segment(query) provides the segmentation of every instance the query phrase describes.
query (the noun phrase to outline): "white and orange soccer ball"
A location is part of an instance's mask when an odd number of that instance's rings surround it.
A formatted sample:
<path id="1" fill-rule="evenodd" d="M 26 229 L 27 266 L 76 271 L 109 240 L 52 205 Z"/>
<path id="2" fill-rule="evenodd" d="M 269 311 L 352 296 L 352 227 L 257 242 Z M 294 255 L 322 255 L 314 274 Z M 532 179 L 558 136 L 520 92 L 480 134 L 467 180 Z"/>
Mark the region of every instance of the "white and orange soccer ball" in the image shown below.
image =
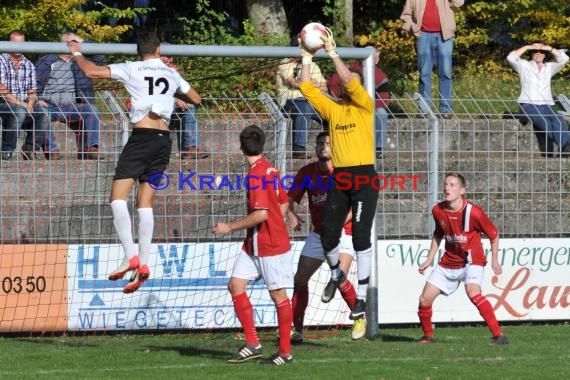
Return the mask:
<path id="1" fill-rule="evenodd" d="M 308 50 L 312 51 L 316 51 L 324 47 L 324 43 L 321 38 L 322 34 L 326 29 L 322 24 L 313 22 L 308 24 L 304 26 L 300 34 L 301 44 Z"/>

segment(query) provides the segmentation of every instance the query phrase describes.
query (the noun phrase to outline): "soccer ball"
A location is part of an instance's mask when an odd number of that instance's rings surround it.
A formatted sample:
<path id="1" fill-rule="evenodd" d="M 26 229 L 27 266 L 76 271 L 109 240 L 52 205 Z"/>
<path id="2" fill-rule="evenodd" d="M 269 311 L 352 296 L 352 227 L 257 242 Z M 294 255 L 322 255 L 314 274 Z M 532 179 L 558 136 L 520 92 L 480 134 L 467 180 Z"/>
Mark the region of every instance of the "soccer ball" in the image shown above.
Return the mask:
<path id="1" fill-rule="evenodd" d="M 312 51 L 316 51 L 324 47 L 324 43 L 321 39 L 322 34 L 326 28 L 322 24 L 318 23 L 309 23 L 303 27 L 300 36 L 301 44 L 308 50 Z"/>

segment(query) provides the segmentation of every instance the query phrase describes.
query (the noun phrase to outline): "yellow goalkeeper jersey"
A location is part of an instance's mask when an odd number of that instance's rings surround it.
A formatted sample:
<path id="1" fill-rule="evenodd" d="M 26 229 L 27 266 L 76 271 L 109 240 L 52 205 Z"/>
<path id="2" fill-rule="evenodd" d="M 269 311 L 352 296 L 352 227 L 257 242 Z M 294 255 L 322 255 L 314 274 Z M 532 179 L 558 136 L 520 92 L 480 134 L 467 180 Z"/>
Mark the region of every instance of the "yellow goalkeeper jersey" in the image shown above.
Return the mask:
<path id="1" fill-rule="evenodd" d="M 351 101 L 334 100 L 324 94 L 311 81 L 301 82 L 300 87 L 301 93 L 321 116 L 329 122 L 329 129 L 331 142 L 332 160 L 335 168 L 367 165 L 371 165 L 375 162 L 374 139 L 374 102 L 356 77 L 346 87 L 346 92 L 350 97 Z"/>

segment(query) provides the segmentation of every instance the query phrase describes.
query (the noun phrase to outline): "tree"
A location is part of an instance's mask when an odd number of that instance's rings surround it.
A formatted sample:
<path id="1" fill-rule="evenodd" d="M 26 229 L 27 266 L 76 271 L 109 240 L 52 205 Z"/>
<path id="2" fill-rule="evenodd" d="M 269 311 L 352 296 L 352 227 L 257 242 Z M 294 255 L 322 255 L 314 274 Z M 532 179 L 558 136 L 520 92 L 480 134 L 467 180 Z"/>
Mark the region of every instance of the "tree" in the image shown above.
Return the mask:
<path id="1" fill-rule="evenodd" d="M 133 28 L 130 24 L 119 24 L 114 26 L 102 23 L 105 19 L 112 18 L 119 20 L 131 20 L 140 14 L 147 13 L 149 9 L 134 8 L 120 9 L 104 6 L 100 9 L 92 9 L 87 6 L 88 0 L 10 0 L 0 8 L 0 18 L 2 22 L 0 26 L 0 33 L 6 35 L 13 30 L 23 30 L 30 40 L 37 40 L 50 41 L 57 40 L 62 32 L 71 30 L 76 31 L 83 37 L 95 42 L 118 41 L 123 34 Z"/>
<path id="2" fill-rule="evenodd" d="M 247 0 L 246 2 L 249 20 L 252 24 L 256 33 L 267 34 L 275 34 L 279 36 L 289 36 L 289 29 L 286 17 L 285 10 L 281 1 L 267 0 Z"/>

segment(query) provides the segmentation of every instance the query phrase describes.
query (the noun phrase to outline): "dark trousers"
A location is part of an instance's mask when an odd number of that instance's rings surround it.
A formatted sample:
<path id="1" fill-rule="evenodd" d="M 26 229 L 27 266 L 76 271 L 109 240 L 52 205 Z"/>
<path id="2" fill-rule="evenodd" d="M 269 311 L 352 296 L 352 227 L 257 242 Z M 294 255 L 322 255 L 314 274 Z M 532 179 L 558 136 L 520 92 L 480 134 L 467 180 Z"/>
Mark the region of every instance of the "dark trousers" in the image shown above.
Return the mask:
<path id="1" fill-rule="evenodd" d="M 376 213 L 376 207 L 379 191 L 371 185 L 372 178 L 377 175 L 373 165 L 335 168 L 332 186 L 328 192 L 326 202 L 321 233 L 321 242 L 325 252 L 332 251 L 339 243 L 342 231 L 349 209 L 352 210 L 352 238 L 355 251 L 362 251 L 371 247 L 371 229 Z M 369 179 L 368 184 L 362 184 L 364 176 Z M 379 182 L 375 187 L 379 188 Z"/>

